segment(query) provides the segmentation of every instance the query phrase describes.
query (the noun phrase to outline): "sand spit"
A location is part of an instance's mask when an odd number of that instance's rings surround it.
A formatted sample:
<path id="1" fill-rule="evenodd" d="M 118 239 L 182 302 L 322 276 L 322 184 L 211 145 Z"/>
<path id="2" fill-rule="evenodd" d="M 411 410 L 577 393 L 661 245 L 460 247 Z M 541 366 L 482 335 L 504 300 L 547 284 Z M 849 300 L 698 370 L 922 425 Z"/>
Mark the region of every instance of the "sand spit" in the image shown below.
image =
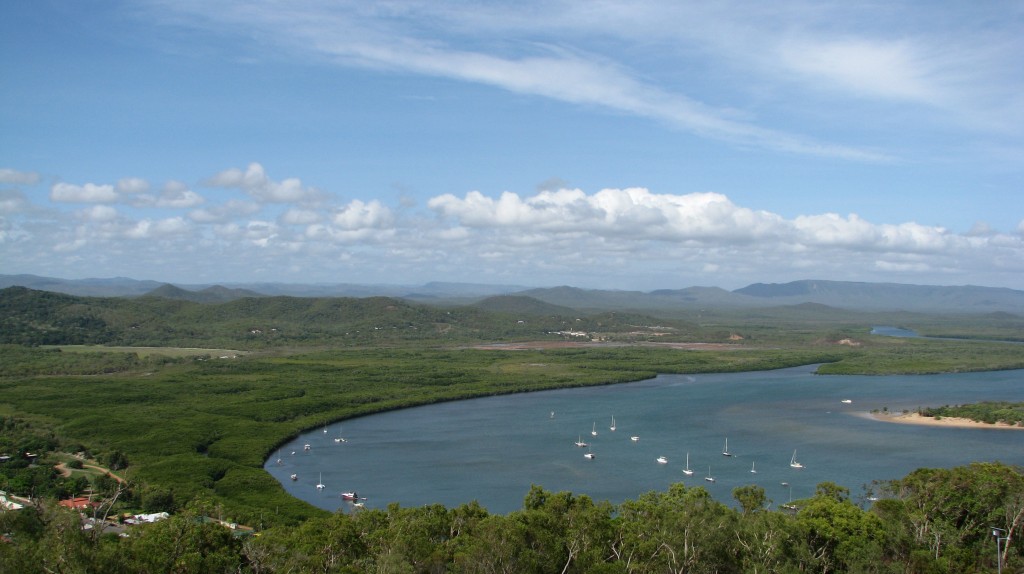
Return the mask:
<path id="1" fill-rule="evenodd" d="M 964 418 L 950 417 L 925 417 L 916 412 L 903 413 L 899 412 L 885 413 L 877 412 L 861 412 L 856 414 L 862 417 L 889 423 L 907 424 L 942 427 L 957 428 L 1002 429 L 1015 430 L 1024 430 L 1024 426 L 1020 426 L 1003 423 L 997 423 L 993 424 Z"/>

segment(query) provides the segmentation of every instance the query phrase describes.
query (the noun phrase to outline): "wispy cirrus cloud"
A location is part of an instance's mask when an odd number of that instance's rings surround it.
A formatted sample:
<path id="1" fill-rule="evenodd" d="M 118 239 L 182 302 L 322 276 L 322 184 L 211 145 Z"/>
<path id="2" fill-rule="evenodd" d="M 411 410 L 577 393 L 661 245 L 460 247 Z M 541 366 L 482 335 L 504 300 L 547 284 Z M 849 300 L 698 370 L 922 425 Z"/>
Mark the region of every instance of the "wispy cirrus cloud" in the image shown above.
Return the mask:
<path id="1" fill-rule="evenodd" d="M 600 49 L 599 37 L 605 30 L 586 28 L 592 21 L 582 17 L 566 34 L 562 30 L 590 8 L 570 8 L 566 4 L 517 6 L 460 6 L 458 11 L 439 3 L 399 2 L 381 4 L 308 2 L 286 6 L 269 2 L 247 2 L 244 7 L 233 3 L 157 2 L 178 21 L 226 33 L 244 30 L 273 45 L 286 46 L 304 58 L 311 54 L 336 65 L 364 67 L 455 79 L 574 104 L 593 106 L 650 119 L 703 137 L 786 152 L 867 161 L 891 161 L 889 154 L 870 148 L 820 140 L 804 134 L 738 119 L 735 108 L 697 99 L 669 86 L 614 54 Z M 536 23 L 526 38 L 515 37 L 524 30 L 515 26 L 529 21 Z M 672 14 L 672 9 L 657 4 L 647 9 Z M 687 26 L 703 27 L 706 22 L 687 22 Z M 560 25 L 545 24 L 550 19 Z"/>
<path id="2" fill-rule="evenodd" d="M 1024 120 L 1024 80 L 1014 73 L 1024 42 L 1012 23 L 992 16 L 1006 11 L 1006 6 L 950 6 L 930 11 L 913 4 L 857 4 L 792 0 L 762 5 L 739 2 L 541 2 L 452 4 L 412 0 L 383 3 L 305 1 L 285 5 L 265 0 L 243 2 L 153 1 L 160 17 L 222 33 L 256 37 L 269 46 L 286 47 L 299 58 L 314 57 L 338 66 L 352 66 L 448 78 L 645 118 L 706 138 L 790 153 L 868 162 L 891 161 L 898 155 L 882 148 L 818 137 L 775 119 L 771 107 L 804 107 L 824 113 L 858 99 L 933 109 L 933 120 L 983 130 L 1005 131 Z M 862 127 L 867 119 L 853 116 L 848 125 Z"/>

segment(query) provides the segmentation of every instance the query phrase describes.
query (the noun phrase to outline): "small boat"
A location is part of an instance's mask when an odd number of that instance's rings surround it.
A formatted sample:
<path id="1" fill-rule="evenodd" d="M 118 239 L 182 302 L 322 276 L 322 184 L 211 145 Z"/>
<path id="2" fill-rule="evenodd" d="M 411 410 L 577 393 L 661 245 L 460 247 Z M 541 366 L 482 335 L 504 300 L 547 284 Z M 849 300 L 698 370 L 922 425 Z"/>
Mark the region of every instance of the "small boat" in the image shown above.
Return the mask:
<path id="1" fill-rule="evenodd" d="M 305 451 L 309 451 L 311 449 L 311 445 L 308 443 L 306 443 L 303 448 L 304 448 Z"/>
<path id="2" fill-rule="evenodd" d="M 591 460 L 597 457 L 594 455 L 588 448 L 588 452 L 584 454 L 584 458 Z"/>
<path id="3" fill-rule="evenodd" d="M 686 458 L 686 466 L 682 471 L 685 475 L 689 476 L 693 474 L 693 470 L 690 469 L 689 464 L 689 454 L 687 451 Z"/>
<path id="4" fill-rule="evenodd" d="M 631 436 L 631 441 L 636 442 L 638 442 L 640 439 L 640 437 L 638 436 Z"/>
<path id="5" fill-rule="evenodd" d="M 666 464 L 668 463 L 668 459 L 664 456 L 660 456 L 655 460 L 660 464 Z"/>
<path id="6" fill-rule="evenodd" d="M 728 444 L 728 440 L 726 437 L 725 442 L 725 444 L 722 452 L 723 456 L 730 457 L 733 455 L 729 452 Z"/>
<path id="7" fill-rule="evenodd" d="M 552 419 L 555 418 L 555 412 L 553 411 L 550 412 L 550 417 L 548 418 Z"/>
<path id="8" fill-rule="evenodd" d="M 616 429 L 616 423 L 613 415 L 611 418 L 610 430 L 613 431 L 617 430 Z"/>
<path id="9" fill-rule="evenodd" d="M 589 446 L 588 443 L 583 442 L 581 436 L 579 436 L 577 442 L 576 440 L 575 445 L 578 447 L 585 447 Z"/>
<path id="10" fill-rule="evenodd" d="M 336 443 L 342 443 L 347 442 L 345 438 L 337 437 L 339 438 L 335 438 L 334 441 Z"/>
<path id="11" fill-rule="evenodd" d="M 342 500 L 351 501 L 355 501 L 359 500 L 357 493 L 353 491 L 354 492 L 342 492 L 341 495 Z"/>
<path id="12" fill-rule="evenodd" d="M 755 464 L 752 460 L 752 466 L 750 472 L 756 475 L 757 471 L 755 468 Z"/>
<path id="13" fill-rule="evenodd" d="M 709 468 L 707 476 L 705 477 L 705 481 L 710 482 L 715 482 L 715 478 L 711 475 L 711 468 L 709 465 Z"/>
<path id="14" fill-rule="evenodd" d="M 847 404 L 851 404 L 853 400 L 849 399 L 844 399 L 840 401 L 842 402 L 840 403 Z"/>
<path id="15" fill-rule="evenodd" d="M 794 450 L 791 460 L 790 466 L 796 469 L 800 469 L 805 468 L 803 464 L 797 461 L 796 456 L 796 450 Z"/>
<path id="16" fill-rule="evenodd" d="M 290 475 L 290 479 L 293 481 L 296 481 L 298 477 L 297 478 L 297 474 L 294 474 L 294 473 Z"/>
<path id="17" fill-rule="evenodd" d="M 591 431 L 592 436 L 597 436 L 596 425 L 596 421 L 594 424 L 593 422 L 592 433 Z"/>
<path id="18" fill-rule="evenodd" d="M 318 483 L 316 486 L 317 491 L 318 490 L 322 490 L 326 487 L 325 486 L 322 482 L 322 473 L 320 473 Z"/>

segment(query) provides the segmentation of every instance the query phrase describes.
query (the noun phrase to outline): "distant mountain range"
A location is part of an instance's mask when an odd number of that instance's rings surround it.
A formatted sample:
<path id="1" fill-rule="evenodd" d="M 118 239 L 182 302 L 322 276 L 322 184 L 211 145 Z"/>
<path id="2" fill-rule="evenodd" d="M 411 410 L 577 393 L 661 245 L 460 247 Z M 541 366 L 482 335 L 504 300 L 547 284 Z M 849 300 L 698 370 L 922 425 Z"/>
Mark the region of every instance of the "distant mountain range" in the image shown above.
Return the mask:
<path id="1" fill-rule="evenodd" d="M 567 286 L 547 288 L 529 288 L 521 286 L 435 282 L 418 285 L 307 284 L 257 283 L 214 285 L 172 285 L 153 281 L 122 278 L 71 280 L 31 275 L 0 275 L 0 288 L 15 286 L 81 296 L 126 297 L 156 297 L 206 303 L 224 302 L 247 297 L 276 296 L 309 297 L 395 297 L 424 303 L 467 304 L 498 296 L 528 297 L 555 307 L 589 310 L 635 310 L 639 311 L 714 308 L 757 308 L 798 305 L 811 303 L 843 309 L 866 311 L 901 311 L 956 313 L 980 313 L 1003 312 L 1024 315 L 1024 290 L 975 286 L 939 286 L 818 280 L 805 280 L 776 284 L 757 283 L 732 291 L 714 287 L 694 287 L 640 291 L 586 289 Z"/>

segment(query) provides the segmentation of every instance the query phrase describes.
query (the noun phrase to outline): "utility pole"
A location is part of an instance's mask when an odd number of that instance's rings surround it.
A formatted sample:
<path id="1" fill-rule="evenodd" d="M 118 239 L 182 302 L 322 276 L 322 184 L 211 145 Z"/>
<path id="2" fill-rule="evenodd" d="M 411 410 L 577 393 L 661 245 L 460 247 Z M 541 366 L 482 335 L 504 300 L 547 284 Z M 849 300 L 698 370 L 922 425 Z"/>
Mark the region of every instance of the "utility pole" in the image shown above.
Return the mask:
<path id="1" fill-rule="evenodd" d="M 1009 539 L 1005 536 L 1006 530 L 996 527 L 991 527 L 992 535 L 995 537 L 997 545 L 997 570 L 998 574 L 1001 574 L 1001 556 L 1002 554 L 1001 543 Z"/>

